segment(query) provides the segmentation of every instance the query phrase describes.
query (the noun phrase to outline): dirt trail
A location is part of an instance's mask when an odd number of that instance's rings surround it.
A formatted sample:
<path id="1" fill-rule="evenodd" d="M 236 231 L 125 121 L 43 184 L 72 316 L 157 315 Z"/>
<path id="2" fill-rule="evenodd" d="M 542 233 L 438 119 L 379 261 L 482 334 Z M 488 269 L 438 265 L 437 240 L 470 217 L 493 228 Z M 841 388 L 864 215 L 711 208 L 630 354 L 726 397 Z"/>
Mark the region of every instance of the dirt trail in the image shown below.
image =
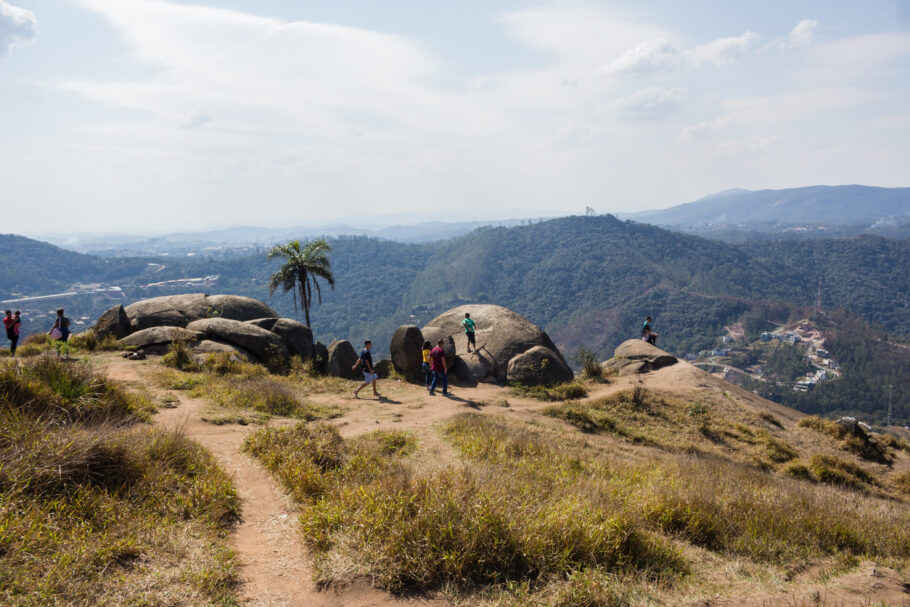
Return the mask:
<path id="1" fill-rule="evenodd" d="M 205 401 L 189 398 L 185 393 L 165 391 L 156 386 L 150 375 L 159 368 L 157 361 L 137 362 L 106 358 L 103 370 L 111 377 L 157 396 L 165 392 L 179 400 L 177 407 L 160 409 L 154 422 L 165 428 L 179 429 L 208 448 L 231 478 L 243 504 L 243 519 L 234 532 L 234 543 L 244 582 L 241 597 L 245 605 L 258 606 L 357 607 L 390 607 L 449 604 L 438 598 L 399 598 L 372 587 L 367 579 L 321 591 L 313 584 L 310 560 L 298 530 L 298 509 L 269 473 L 254 460 L 239 451 L 244 439 L 257 426 L 217 425 L 202 421 L 208 405 Z M 458 413 L 473 412 L 544 424 L 564 424 L 558 420 L 538 415 L 549 403 L 515 397 L 507 388 L 483 384 L 475 388 L 452 388 L 452 398 L 430 397 L 422 387 L 391 381 L 380 381 L 381 400 L 367 394 L 356 400 L 352 394 L 320 393 L 307 395 L 307 399 L 323 405 L 338 405 L 345 414 L 334 422 L 344 436 L 354 436 L 375 430 L 407 429 L 417 435 L 426 459 L 435 463 L 453 461 L 456 455 L 438 433 L 438 424 Z M 724 606 L 785 606 L 805 604 L 842 605 L 867 605 L 881 600 L 890 605 L 908 605 L 908 588 L 899 574 L 891 570 L 867 564 L 863 569 L 820 585 L 816 576 L 805 575 L 789 584 L 787 593 L 767 593 L 767 589 L 734 599 L 721 597 L 684 604 Z M 752 412 L 771 412 L 790 428 L 802 414 L 770 402 L 683 362 L 647 375 L 612 378 L 611 383 L 590 387 L 588 399 L 597 398 L 641 384 L 650 390 L 683 398 L 716 397 Z M 629 451 L 630 458 L 642 455 L 641 447 L 634 448 L 619 441 L 615 448 Z M 727 596 L 737 596 L 736 589 L 731 588 Z"/>
<path id="2" fill-rule="evenodd" d="M 380 607 L 434 605 L 439 603 L 426 599 L 400 599 L 362 582 L 322 591 L 313 584 L 310 561 L 298 531 L 298 510 L 292 501 L 274 480 L 272 476 L 253 459 L 240 451 L 244 438 L 255 428 L 229 424 L 217 425 L 202 421 L 206 403 L 177 392 L 170 393 L 178 399 L 178 405 L 172 408 L 162 408 L 155 416 L 154 422 L 163 428 L 180 430 L 210 450 L 222 468 L 231 478 L 242 503 L 242 519 L 234 531 L 234 546 L 240 565 L 240 574 L 244 582 L 241 599 L 245 605 L 260 607 Z M 150 381 L 149 374 L 154 368 L 150 364 L 130 361 L 112 361 L 103 368 L 107 375 L 153 395 L 164 392 Z"/>

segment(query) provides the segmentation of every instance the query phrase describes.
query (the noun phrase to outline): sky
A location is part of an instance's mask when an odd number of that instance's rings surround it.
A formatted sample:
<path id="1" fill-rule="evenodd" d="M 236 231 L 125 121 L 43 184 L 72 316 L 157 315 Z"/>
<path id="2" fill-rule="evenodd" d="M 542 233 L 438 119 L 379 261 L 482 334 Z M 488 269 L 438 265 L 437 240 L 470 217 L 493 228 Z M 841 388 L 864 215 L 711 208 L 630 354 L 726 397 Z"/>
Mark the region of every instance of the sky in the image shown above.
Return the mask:
<path id="1" fill-rule="evenodd" d="M 601 213 L 663 208 L 731 188 L 759 189 L 854 183 L 891 187 L 910 186 L 910 2 L 769 1 L 760 3 L 485 0 L 438 1 L 184 0 L 0 0 L 0 232 L 27 234 L 91 232 L 145 233 L 186 231 L 236 225 L 283 227 L 344 223 L 363 227 L 431 220 L 486 220 L 578 214 L 590 207 Z"/>

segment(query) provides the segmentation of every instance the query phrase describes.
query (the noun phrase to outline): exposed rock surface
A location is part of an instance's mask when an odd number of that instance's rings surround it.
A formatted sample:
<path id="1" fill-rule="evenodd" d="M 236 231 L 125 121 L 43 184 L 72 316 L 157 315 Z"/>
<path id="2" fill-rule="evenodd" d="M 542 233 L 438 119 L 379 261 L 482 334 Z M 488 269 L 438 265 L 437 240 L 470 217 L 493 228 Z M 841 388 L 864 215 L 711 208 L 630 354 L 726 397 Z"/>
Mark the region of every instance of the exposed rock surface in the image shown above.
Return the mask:
<path id="1" fill-rule="evenodd" d="M 276 334 L 281 338 L 288 350 L 291 356 L 299 356 L 304 360 L 312 359 L 313 351 L 313 336 L 310 328 L 296 320 L 288 318 L 280 318 L 275 321 L 269 330 Z"/>
<path id="2" fill-rule="evenodd" d="M 379 378 L 384 379 L 388 377 L 393 367 L 391 359 L 384 358 L 379 360 L 374 366 L 374 369 Z"/>
<path id="3" fill-rule="evenodd" d="M 205 339 L 191 346 L 192 352 L 203 358 L 208 354 L 219 353 L 227 353 L 238 356 L 242 360 L 254 362 L 257 358 L 244 348 L 222 341 Z"/>
<path id="4" fill-rule="evenodd" d="M 204 336 L 201 332 L 180 327 L 173 327 L 164 326 L 160 327 L 152 327 L 135 332 L 124 338 L 118 341 L 119 345 L 129 347 L 144 348 L 153 345 L 168 344 L 175 341 L 179 341 L 194 342 L 199 340 Z"/>
<path id="5" fill-rule="evenodd" d="M 326 373 L 327 371 L 328 357 L 329 359 L 328 349 L 324 344 L 319 341 L 315 341 L 313 348 L 313 358 L 315 370 L 321 373 Z"/>
<path id="6" fill-rule="evenodd" d="M 434 343 L 438 336 L 452 336 L 460 351 L 466 368 L 470 369 L 475 379 L 483 381 L 503 381 L 507 378 L 509 363 L 512 358 L 537 346 L 549 349 L 561 363 L 560 367 L 569 368 L 562 356 L 547 334 L 541 329 L 520 315 L 504 307 L 488 304 L 460 306 L 447 311 L 428 322 L 422 330 L 423 336 Z M 466 340 L 462 324 L 466 311 L 476 323 L 475 332 L 478 350 L 476 355 L 466 353 Z"/>
<path id="7" fill-rule="evenodd" d="M 614 371 L 621 374 L 642 373 L 658 369 L 678 363 L 677 358 L 641 339 L 631 339 L 621 344 L 615 349 L 613 357 L 601 364 L 605 371 Z"/>
<path id="8" fill-rule="evenodd" d="M 252 298 L 235 295 L 206 295 L 207 316 L 224 318 L 233 320 L 244 321 L 269 317 L 278 317 L 277 313 L 269 306 L 263 302 Z"/>
<path id="9" fill-rule="evenodd" d="M 95 332 L 98 337 L 102 337 L 108 335 L 112 335 L 118 339 L 126 337 L 131 331 L 130 320 L 122 304 L 118 304 L 105 312 L 101 315 L 95 325 Z"/>
<path id="10" fill-rule="evenodd" d="M 278 320 L 278 318 L 266 317 L 268 318 L 261 318 L 252 320 L 244 321 L 246 322 L 267 330 L 272 330 L 272 328 Z"/>
<path id="11" fill-rule="evenodd" d="M 412 375 L 422 367 L 422 346 L 424 338 L 420 329 L 414 325 L 403 325 L 398 328 L 393 335 L 389 347 L 392 363 L 397 371 L 405 375 Z"/>
<path id="12" fill-rule="evenodd" d="M 279 316 L 269 306 L 262 302 L 251 298 L 233 295 L 207 295 L 198 293 L 164 296 L 137 301 L 125 307 L 125 312 L 130 322 L 131 330 L 135 331 L 156 326 L 185 326 L 191 322 L 204 318 L 215 317 L 241 321 Z"/>
<path id="13" fill-rule="evenodd" d="M 362 369 L 352 370 L 353 365 L 358 361 L 358 355 L 350 342 L 346 340 L 335 340 L 327 347 L 327 360 L 326 371 L 328 375 L 352 379 L 358 379 L 362 378 Z"/>
<path id="14" fill-rule="evenodd" d="M 510 359 L 507 371 L 507 381 L 527 385 L 553 385 L 572 380 L 575 375 L 562 359 L 562 358 L 553 351 L 543 346 L 536 346 Z"/>
<path id="15" fill-rule="evenodd" d="M 282 362 L 286 363 L 289 356 L 288 350 L 281 338 L 272 332 L 249 323 L 223 318 L 208 318 L 194 321 L 187 325 L 188 329 L 201 332 L 215 338 L 241 347 L 253 353 L 260 361 L 264 363 L 276 358 Z"/>

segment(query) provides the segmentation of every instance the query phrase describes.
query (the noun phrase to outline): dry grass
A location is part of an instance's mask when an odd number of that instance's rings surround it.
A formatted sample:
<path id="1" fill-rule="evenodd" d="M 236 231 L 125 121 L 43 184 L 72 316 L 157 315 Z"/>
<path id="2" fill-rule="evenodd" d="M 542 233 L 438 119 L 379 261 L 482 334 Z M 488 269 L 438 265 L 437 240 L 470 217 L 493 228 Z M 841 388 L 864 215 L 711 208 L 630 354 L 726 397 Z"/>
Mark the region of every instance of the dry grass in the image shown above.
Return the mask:
<path id="1" fill-rule="evenodd" d="M 587 396 L 587 390 L 581 383 L 575 381 L 567 383 L 552 386 L 546 386 L 542 385 L 534 386 L 528 386 L 521 384 L 513 384 L 510 386 L 512 393 L 520 397 L 532 398 L 546 402 L 563 401 L 574 399 L 583 398 Z"/>
<path id="2" fill-rule="evenodd" d="M 221 407 L 283 417 L 290 417 L 307 420 L 333 418 L 341 415 L 338 407 L 324 406 L 302 401 L 293 389 L 285 383 L 268 376 L 231 376 L 227 377 L 207 376 L 205 381 L 191 389 L 190 396 L 197 398 L 204 398 Z"/>
<path id="3" fill-rule="evenodd" d="M 698 584 L 700 562 L 686 555 L 702 550 L 724 559 L 742 559 L 769 567 L 791 567 L 811 559 L 858 557 L 910 559 L 910 530 L 905 526 L 908 508 L 841 489 L 768 474 L 754 467 L 714 458 L 671 454 L 637 463 L 607 453 L 578 436 L 553 428 L 524 425 L 490 416 L 465 413 L 442 426 L 443 435 L 462 457 L 459 465 L 430 464 L 415 451 L 412 437 L 401 433 L 380 433 L 344 440 L 333 426 L 301 424 L 289 429 L 264 428 L 251 436 L 245 448 L 274 473 L 302 505 L 301 526 L 315 557 L 317 577 L 323 582 L 342 581 L 364 574 L 390 590 L 444 589 L 459 605 L 627 605 L 636 594 L 670 596 L 678 584 L 689 594 Z M 756 431 L 756 448 L 766 449 L 763 437 Z"/>
<path id="4" fill-rule="evenodd" d="M 798 457 L 798 451 L 779 438 L 775 437 L 757 422 L 752 426 L 733 422 L 722 413 L 714 413 L 718 405 L 708 402 L 691 402 L 661 397 L 645 389 L 634 389 L 616 393 L 606 397 L 586 402 L 570 402 L 545 408 L 544 414 L 564 421 L 587 433 L 609 434 L 634 443 L 656 447 L 667 451 L 683 453 L 712 453 L 750 462 L 764 468 L 771 468 Z"/>
<path id="5" fill-rule="evenodd" d="M 807 416 L 799 419 L 798 426 L 811 429 L 840 441 L 839 447 L 861 458 L 879 463 L 889 463 L 891 459 L 886 443 L 881 442 L 869 436 L 866 432 L 859 428 L 854 433 L 847 427 L 833 421 L 813 416 Z"/>
<path id="6" fill-rule="evenodd" d="M 177 434 L 157 431 L 136 423 L 150 406 L 79 365 L 51 359 L 6 366 L 0 374 L 0 580 L 0 603 L 7 605 L 63 604 L 103 604 L 107 605 L 174 604 L 224 605 L 232 602 L 236 582 L 234 558 L 223 536 L 238 512 L 238 502 L 229 481 L 200 446 Z"/>

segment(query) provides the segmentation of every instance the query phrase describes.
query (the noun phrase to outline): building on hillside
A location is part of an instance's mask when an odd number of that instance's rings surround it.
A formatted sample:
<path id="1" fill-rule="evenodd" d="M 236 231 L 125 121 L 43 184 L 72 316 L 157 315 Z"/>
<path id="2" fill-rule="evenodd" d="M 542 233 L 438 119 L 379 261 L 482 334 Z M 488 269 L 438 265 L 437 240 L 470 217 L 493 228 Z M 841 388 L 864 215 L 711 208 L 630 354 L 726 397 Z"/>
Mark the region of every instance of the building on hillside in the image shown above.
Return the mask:
<path id="1" fill-rule="evenodd" d="M 827 358 L 830 356 L 828 351 L 822 348 L 818 348 L 817 350 L 816 348 L 816 355 L 819 357 L 823 358 Z"/>
<path id="2" fill-rule="evenodd" d="M 762 332 L 760 336 L 760 340 L 763 342 L 767 342 L 771 341 L 772 337 L 770 333 L 766 331 Z"/>

